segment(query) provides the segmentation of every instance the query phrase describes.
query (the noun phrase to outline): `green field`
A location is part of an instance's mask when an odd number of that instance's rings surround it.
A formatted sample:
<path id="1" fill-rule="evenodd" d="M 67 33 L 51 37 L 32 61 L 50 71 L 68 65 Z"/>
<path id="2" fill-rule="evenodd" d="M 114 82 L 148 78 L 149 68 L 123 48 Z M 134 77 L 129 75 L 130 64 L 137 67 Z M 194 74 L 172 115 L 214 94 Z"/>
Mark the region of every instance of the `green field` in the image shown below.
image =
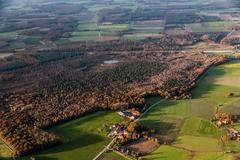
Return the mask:
<path id="1" fill-rule="evenodd" d="M 240 151 L 240 143 L 231 141 L 225 142 L 223 143 L 219 138 L 227 132 L 223 129 L 219 129 L 215 127 L 211 121 L 217 109 L 232 112 L 239 110 L 240 92 L 240 87 L 238 83 L 232 83 L 232 81 L 238 81 L 240 73 L 240 62 L 232 62 L 227 64 L 211 68 L 201 79 L 197 84 L 197 88 L 192 91 L 193 99 L 189 100 L 166 100 L 150 110 L 150 112 L 146 114 L 140 122 L 156 129 L 161 127 L 161 135 L 165 130 L 167 135 L 168 134 L 167 130 L 170 129 L 166 126 L 170 125 L 163 123 L 172 119 L 174 122 L 177 118 L 182 121 L 183 125 L 179 126 L 180 130 L 177 137 L 170 148 L 164 150 L 160 148 L 145 158 L 150 159 L 171 159 L 173 155 L 170 151 L 174 152 L 172 146 L 183 149 L 181 153 L 185 150 L 187 150 L 195 153 L 188 158 L 184 159 L 203 160 L 213 160 L 211 159 L 224 160 L 233 159 L 233 155 L 227 155 L 222 152 L 229 150 L 236 151 L 239 155 Z M 147 104 L 152 104 L 161 99 L 156 97 L 147 99 Z M 228 97 L 227 95 L 232 92 L 236 95 L 233 97 Z M 162 154 L 157 154 L 156 152 L 160 152 Z M 238 123 L 236 126 L 240 128 Z M 159 125 L 165 125 L 166 127 L 161 126 Z"/>
<path id="2" fill-rule="evenodd" d="M 186 119 L 181 131 L 180 134 L 185 135 L 203 136 L 206 136 L 220 138 L 221 134 L 221 131 L 215 127 L 212 123 L 207 120 L 199 118 L 193 117 L 195 118 L 190 118 Z"/>
<path id="3" fill-rule="evenodd" d="M 219 140 L 214 138 L 205 137 L 195 136 L 184 135 L 177 138 L 173 145 L 177 147 L 182 148 L 193 151 L 206 152 L 212 151 L 215 152 L 220 152 L 222 151 L 221 146 L 221 144 Z"/>
<path id="4" fill-rule="evenodd" d="M 161 146 L 155 151 L 150 155 L 149 156 L 145 156 L 144 159 L 149 160 L 184 160 L 188 159 L 189 156 L 190 158 L 191 152 L 185 150 L 170 146 L 164 145 L 163 145 Z"/>
<path id="5" fill-rule="evenodd" d="M 129 27 L 129 24 L 116 24 L 108 23 L 104 23 L 98 27 L 102 30 L 107 29 L 111 30 L 115 30 L 119 31 L 129 29 L 130 25 Z"/>
<path id="6" fill-rule="evenodd" d="M 77 28 L 79 31 L 85 31 L 88 30 L 86 31 L 92 30 L 90 31 L 98 30 L 98 27 L 96 23 L 94 22 L 84 22 L 86 23 L 80 22 Z"/>
<path id="7" fill-rule="evenodd" d="M 194 158 L 192 159 L 195 160 L 233 160 L 234 157 L 231 155 L 218 152 L 210 152 L 206 153 L 200 153 L 196 154 Z"/>
<path id="8" fill-rule="evenodd" d="M 65 160 L 73 159 L 71 160 L 83 159 L 81 158 L 88 160 L 92 159 L 102 150 L 104 146 L 110 142 L 110 139 L 106 136 L 107 134 L 105 125 L 110 125 L 118 122 L 122 122 L 124 120 L 114 112 L 106 111 L 102 111 L 71 121 L 57 126 L 49 130 L 49 132 L 53 132 L 61 138 L 62 144 L 45 151 L 34 156 L 37 159 L 57 159 Z"/>
<path id="9" fill-rule="evenodd" d="M 76 31 L 75 33 L 74 31 L 69 39 L 71 42 L 82 41 L 84 41 L 97 40 L 99 36 L 99 32 L 97 31 Z"/>
<path id="10" fill-rule="evenodd" d="M 192 31 L 195 32 L 214 32 L 223 31 L 227 31 L 231 30 L 231 25 L 232 27 L 235 23 L 239 23 L 238 22 L 228 21 L 218 21 L 214 22 L 200 23 L 195 23 L 187 25 L 187 26 L 191 27 Z"/>
<path id="11" fill-rule="evenodd" d="M 1 141 L 0 142 L 0 159 L 8 160 L 9 159 L 10 160 L 11 159 L 10 156 L 11 158 L 11 153 L 10 149 L 8 149 L 6 145 Z"/>
<path id="12" fill-rule="evenodd" d="M 74 32 L 72 32 L 70 37 L 67 39 L 71 42 L 83 41 L 87 41 L 94 40 L 94 41 L 99 40 L 99 34 L 101 34 L 101 36 L 120 36 L 121 32 L 129 30 L 131 30 L 130 32 L 122 35 L 121 36 L 122 39 L 126 39 L 134 41 L 137 41 L 145 39 L 147 37 L 155 35 L 161 33 L 164 29 L 164 25 L 162 21 L 158 22 L 159 21 L 142 21 L 144 22 L 139 22 L 135 24 L 122 23 L 118 24 L 114 24 L 110 22 L 108 24 L 107 22 L 98 24 L 95 22 L 80 22 L 77 28 Z M 67 41 L 63 41 L 63 39 L 60 39 L 60 43 L 62 42 L 66 42 L 67 44 Z"/>
<path id="13" fill-rule="evenodd" d="M 127 159 L 116 153 L 112 151 L 110 151 L 105 153 L 101 156 L 105 159 L 108 160 L 127 160 Z"/>

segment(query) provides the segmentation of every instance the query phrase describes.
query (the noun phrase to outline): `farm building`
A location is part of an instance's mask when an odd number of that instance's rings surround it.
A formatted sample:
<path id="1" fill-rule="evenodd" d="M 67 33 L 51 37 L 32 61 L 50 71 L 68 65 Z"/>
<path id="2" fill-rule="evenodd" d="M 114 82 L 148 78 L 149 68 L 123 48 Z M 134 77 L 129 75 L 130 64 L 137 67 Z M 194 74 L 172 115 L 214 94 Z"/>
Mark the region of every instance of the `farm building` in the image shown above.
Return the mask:
<path id="1" fill-rule="evenodd" d="M 138 110 L 134 109 L 130 110 L 124 111 L 122 111 L 117 112 L 119 115 L 130 119 L 130 120 L 134 120 L 138 118 L 140 116 L 140 112 Z"/>
<path id="2" fill-rule="evenodd" d="M 220 127 L 224 125 L 233 124 L 235 122 L 239 122 L 240 120 L 240 115 L 236 113 L 230 113 L 232 114 L 226 113 L 217 112 L 215 115 L 216 120 L 216 124 L 219 128 Z"/>
<path id="3" fill-rule="evenodd" d="M 216 124 L 219 128 L 220 127 L 224 125 L 232 124 L 232 116 L 226 113 L 217 112 L 215 115 L 216 120 Z"/>

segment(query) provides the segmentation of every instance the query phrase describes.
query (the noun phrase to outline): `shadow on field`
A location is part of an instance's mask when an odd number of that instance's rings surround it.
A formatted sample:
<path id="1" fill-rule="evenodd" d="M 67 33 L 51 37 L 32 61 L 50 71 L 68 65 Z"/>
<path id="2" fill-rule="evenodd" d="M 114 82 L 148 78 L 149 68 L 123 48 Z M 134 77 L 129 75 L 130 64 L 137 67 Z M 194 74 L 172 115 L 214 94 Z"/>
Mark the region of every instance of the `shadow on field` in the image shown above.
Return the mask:
<path id="1" fill-rule="evenodd" d="M 86 146 L 98 143 L 104 141 L 104 138 L 101 136 L 96 134 L 88 133 L 79 133 L 79 135 L 76 135 L 74 134 L 75 137 L 70 137 L 71 135 L 66 136 L 66 139 L 70 138 L 69 139 L 69 140 L 62 140 L 63 142 L 61 144 L 47 150 L 39 154 L 39 155 L 44 154 L 52 154 L 56 153 L 65 152 L 73 150 L 83 148 L 81 147 L 86 147 Z M 63 139 L 63 137 L 61 138 Z"/>
<path id="2" fill-rule="evenodd" d="M 177 101 L 172 101 L 168 100 L 170 101 L 165 101 L 155 107 L 147 114 L 146 118 L 144 118 L 140 120 L 141 124 L 142 124 L 150 128 L 155 129 L 156 133 L 155 132 L 154 137 L 158 139 L 160 143 L 166 143 L 168 144 L 175 140 L 175 139 L 179 132 L 182 124 L 182 119 L 173 116 L 178 113 L 174 113 L 176 112 L 171 113 L 171 108 L 175 108 L 176 106 L 179 102 Z"/>
<path id="3" fill-rule="evenodd" d="M 147 124 L 147 126 L 152 128 L 155 129 L 156 133 L 153 134 L 154 137 L 158 139 L 160 143 L 170 144 L 171 143 L 175 140 L 180 130 L 181 124 L 181 120 L 176 119 L 170 120 L 172 121 L 166 119 L 166 120 L 147 120 L 143 121 L 143 124 Z"/>
<path id="4" fill-rule="evenodd" d="M 154 120 L 146 120 L 148 121 L 144 121 L 144 123 L 148 124 L 152 124 L 151 125 L 156 131 L 159 135 L 165 135 L 170 131 L 174 129 L 176 129 L 176 125 L 175 123 L 167 122 L 160 121 Z"/>
<path id="5" fill-rule="evenodd" d="M 203 95 L 210 93 L 210 92 L 215 90 L 217 87 L 221 85 L 214 84 L 218 78 L 222 76 L 227 73 L 225 69 L 222 67 L 215 67 L 217 66 L 210 68 L 210 70 L 202 76 L 200 80 L 198 80 L 196 88 L 194 88 L 191 92 L 192 94 L 194 99 L 201 98 L 205 98 L 205 96 Z"/>
<path id="6" fill-rule="evenodd" d="M 40 160 L 59 160 L 59 158 L 55 158 L 44 156 L 36 156 L 35 159 Z"/>
<path id="7" fill-rule="evenodd" d="M 3 157 L 5 158 L 1 157 L 0 156 L 0 160 L 11 160 L 13 158 L 9 157 Z"/>

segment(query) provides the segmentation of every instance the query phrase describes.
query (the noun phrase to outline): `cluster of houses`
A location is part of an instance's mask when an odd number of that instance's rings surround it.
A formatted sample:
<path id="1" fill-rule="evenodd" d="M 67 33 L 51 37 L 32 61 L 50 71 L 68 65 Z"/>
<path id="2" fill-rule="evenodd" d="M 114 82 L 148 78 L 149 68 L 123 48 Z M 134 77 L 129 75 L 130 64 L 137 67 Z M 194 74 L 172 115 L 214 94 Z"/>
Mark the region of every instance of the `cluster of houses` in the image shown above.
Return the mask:
<path id="1" fill-rule="evenodd" d="M 128 131 L 126 126 L 122 124 L 117 124 L 113 125 L 111 129 L 112 129 L 108 136 L 110 137 L 114 137 L 123 142 L 129 139 L 133 140 L 137 140 L 139 139 L 141 135 L 138 133 L 131 133 Z"/>
<path id="2" fill-rule="evenodd" d="M 217 127 L 225 126 L 227 125 L 231 125 L 235 122 L 239 122 L 240 118 L 240 115 L 235 114 L 231 114 L 225 113 L 217 112 L 215 116 L 216 120 L 216 123 Z M 240 132 L 234 128 L 233 127 L 229 127 L 227 128 L 228 132 L 227 136 L 229 140 L 231 140 L 240 141 Z"/>
<path id="3" fill-rule="evenodd" d="M 219 128 L 220 127 L 226 125 L 230 125 L 237 122 L 240 122 L 240 115 L 236 114 L 231 114 L 218 112 L 215 114 L 216 124 Z"/>
<path id="4" fill-rule="evenodd" d="M 233 123 L 232 118 L 232 116 L 230 114 L 218 112 L 215 114 L 216 122 L 217 127 L 222 127 L 220 126 L 228 125 Z"/>
<path id="5" fill-rule="evenodd" d="M 113 147 L 114 150 L 119 152 L 122 154 L 133 157 L 139 159 L 141 154 L 140 153 L 129 148 L 128 145 L 129 144 L 133 142 L 137 142 L 143 140 L 147 140 L 151 139 L 150 134 L 154 133 L 154 130 L 149 129 L 137 123 L 136 120 L 141 114 L 136 108 L 117 112 L 119 115 L 128 119 L 130 119 L 130 123 L 128 124 L 116 124 L 110 127 L 111 132 L 107 135 L 110 137 L 115 138 L 115 141 Z M 154 139 L 155 141 L 153 142 L 158 142 Z"/>
<path id="6" fill-rule="evenodd" d="M 123 111 L 116 112 L 119 114 L 119 115 L 127 118 L 131 120 L 135 120 L 139 117 L 141 113 L 136 109 L 134 107 L 134 109 Z"/>

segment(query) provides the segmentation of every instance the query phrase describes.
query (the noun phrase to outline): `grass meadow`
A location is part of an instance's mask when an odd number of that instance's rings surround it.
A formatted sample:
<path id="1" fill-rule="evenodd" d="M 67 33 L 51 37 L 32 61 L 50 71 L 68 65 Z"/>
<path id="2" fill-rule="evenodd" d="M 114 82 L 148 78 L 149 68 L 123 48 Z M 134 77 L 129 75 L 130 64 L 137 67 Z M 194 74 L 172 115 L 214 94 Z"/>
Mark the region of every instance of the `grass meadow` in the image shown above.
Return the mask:
<path id="1" fill-rule="evenodd" d="M 11 158 L 11 153 L 10 149 L 8 149 L 6 145 L 1 141 L 0 142 L 0 159 L 6 160 L 10 160 L 11 159 L 10 156 Z"/>
<path id="2" fill-rule="evenodd" d="M 84 159 L 89 160 L 94 158 L 104 147 L 106 145 L 112 140 L 106 137 L 107 134 L 105 125 L 109 125 L 123 121 L 123 119 L 115 113 L 110 111 L 99 111 L 101 112 L 94 113 L 90 115 L 62 124 L 50 129 L 49 132 L 55 133 L 57 135 L 61 138 L 62 143 L 59 145 L 50 149 L 33 156 L 38 160 L 53 159 L 53 160 L 58 159 L 64 160 L 75 159 Z M 28 157 L 24 159 L 29 159 Z"/>

